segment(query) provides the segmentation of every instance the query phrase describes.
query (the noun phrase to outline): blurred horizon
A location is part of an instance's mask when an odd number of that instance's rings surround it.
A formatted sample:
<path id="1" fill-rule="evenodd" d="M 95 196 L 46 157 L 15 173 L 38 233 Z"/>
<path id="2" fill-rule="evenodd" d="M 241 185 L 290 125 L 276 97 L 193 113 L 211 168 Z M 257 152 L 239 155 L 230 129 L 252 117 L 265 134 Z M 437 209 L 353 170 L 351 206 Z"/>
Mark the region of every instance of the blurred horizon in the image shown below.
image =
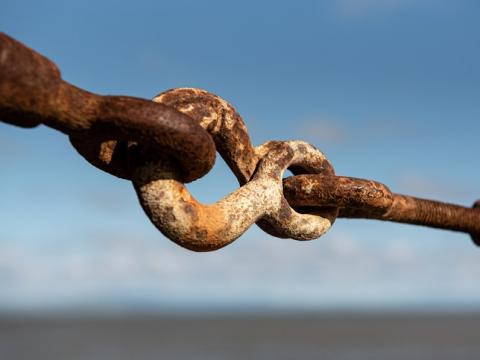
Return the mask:
<path id="1" fill-rule="evenodd" d="M 480 119 L 480 3 L 472 0 L 349 0 L 243 3 L 178 1 L 92 2 L 2 0 L 0 30 L 56 62 L 66 81 L 92 92 L 153 98 L 158 93 L 173 87 L 200 87 L 229 100 L 245 120 L 254 146 L 269 140 L 296 139 L 306 140 L 325 152 L 338 174 L 378 180 L 395 192 L 471 206 L 480 196 L 479 141 Z M 480 253 L 467 235 L 407 225 L 359 220 L 338 220 L 324 237 L 310 242 L 276 239 L 254 227 L 232 244 L 214 253 L 192 253 L 175 245 L 158 232 L 143 213 L 130 183 L 101 172 L 87 163 L 71 147 L 66 136 L 42 126 L 27 130 L 0 123 L 0 166 L 2 177 L 0 198 L 0 313 L 39 311 L 169 312 L 174 311 L 296 311 L 365 310 L 480 311 Z M 207 176 L 187 186 L 194 196 L 202 202 L 215 202 L 239 186 L 220 156 L 215 166 Z"/>

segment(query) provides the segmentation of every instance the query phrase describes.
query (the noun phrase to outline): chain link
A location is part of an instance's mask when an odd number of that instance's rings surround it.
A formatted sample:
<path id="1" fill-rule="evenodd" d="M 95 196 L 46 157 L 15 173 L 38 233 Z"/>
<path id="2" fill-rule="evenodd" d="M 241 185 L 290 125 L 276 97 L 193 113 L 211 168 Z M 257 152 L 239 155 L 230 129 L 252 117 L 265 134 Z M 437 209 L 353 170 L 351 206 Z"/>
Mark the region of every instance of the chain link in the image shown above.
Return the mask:
<path id="1" fill-rule="evenodd" d="M 51 61 L 4 34 L 0 32 L 0 120 L 20 127 L 33 127 L 43 124 L 67 134 L 74 148 L 91 164 L 113 175 L 132 181 L 140 202 L 148 217 L 159 230 L 177 244 L 194 251 L 209 251 L 223 247 L 238 238 L 254 223 L 272 236 L 302 240 L 309 240 L 320 237 L 328 230 L 338 217 L 375 219 L 420 225 L 469 233 L 476 244 L 480 246 L 480 201 L 471 208 L 392 193 L 386 186 L 375 181 L 336 176 L 332 166 L 321 151 L 303 141 L 271 141 L 257 147 L 252 146 L 245 124 L 240 116 L 230 104 L 221 98 L 204 90 L 189 88 L 172 89 L 157 96 L 152 101 L 130 97 L 97 95 L 75 87 L 62 80 L 58 69 Z M 201 204 L 189 193 L 184 184 L 202 177 L 212 168 L 217 150 L 239 181 L 240 188 L 212 205 Z M 293 172 L 294 176 L 282 179 L 286 168 Z"/>

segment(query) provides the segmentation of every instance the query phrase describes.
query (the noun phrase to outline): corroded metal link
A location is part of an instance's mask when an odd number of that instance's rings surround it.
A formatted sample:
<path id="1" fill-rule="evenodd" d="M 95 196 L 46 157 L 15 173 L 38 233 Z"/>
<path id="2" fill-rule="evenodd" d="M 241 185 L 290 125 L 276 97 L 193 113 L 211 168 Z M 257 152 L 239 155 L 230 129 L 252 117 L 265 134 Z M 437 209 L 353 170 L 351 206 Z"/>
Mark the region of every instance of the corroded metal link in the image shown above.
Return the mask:
<path id="1" fill-rule="evenodd" d="M 119 177 L 132 180 L 141 204 L 150 219 L 164 234 L 183 247 L 197 251 L 209 251 L 223 247 L 236 239 L 254 223 L 273 236 L 305 240 L 317 238 L 329 229 L 337 217 L 374 219 L 421 225 L 469 233 L 476 244 L 480 246 L 480 200 L 470 208 L 392 193 L 386 186 L 375 181 L 336 176 L 332 166 L 321 152 L 309 144 L 299 141 L 272 141 L 256 147 L 251 144 L 247 129 L 241 117 L 228 102 L 204 90 L 188 88 L 170 90 L 157 96 L 154 101 L 122 96 L 100 96 L 75 87 L 62 80 L 59 70 L 51 61 L 4 34 L 0 32 L 0 121 L 23 127 L 33 127 L 43 124 L 68 134 L 73 146 L 91 163 L 101 169 Z M 216 148 L 240 182 L 241 187 L 213 205 L 202 204 L 190 195 L 184 184 L 205 175 L 214 164 Z M 282 180 L 283 174 L 288 167 L 296 176 Z"/>
<path id="2" fill-rule="evenodd" d="M 269 149 L 265 146 L 254 148 L 251 143 L 247 128 L 243 120 L 233 106 L 223 99 L 205 90 L 193 88 L 176 88 L 157 95 L 153 100 L 174 108 L 192 118 L 211 134 L 219 153 L 236 176 L 241 186 L 251 179 L 259 161 Z M 294 173 L 305 173 L 329 175 L 334 175 L 333 167 L 326 158 L 320 161 L 306 161 L 301 164 L 290 164 L 289 169 Z M 278 226 L 262 218 L 257 221 L 257 225 L 263 230 L 273 236 L 284 238 L 291 237 Z M 333 222 L 338 212 L 337 208 L 327 208 L 315 214 L 329 219 Z"/>
<path id="3" fill-rule="evenodd" d="M 192 181 L 202 176 L 210 170 L 215 161 L 215 148 L 211 137 L 197 124 L 188 117 L 172 108 L 143 99 L 120 96 L 100 96 L 75 87 L 62 80 L 59 70 L 51 61 L 4 34 L 0 32 L 0 121 L 24 127 L 32 127 L 43 124 L 70 135 L 74 145 L 92 164 L 120 177 L 129 177 L 124 146 L 117 147 L 117 141 L 122 139 L 124 144 L 137 142 L 147 144 L 157 151 L 165 151 L 181 164 L 183 181 Z"/>
<path id="4" fill-rule="evenodd" d="M 283 183 L 285 196 L 291 205 L 295 207 L 307 207 L 334 206 L 342 209 L 347 208 L 355 209 L 366 214 L 384 214 L 393 205 L 393 195 L 388 187 L 376 181 L 340 176 L 329 176 L 299 175 L 284 179 Z"/>
<path id="5" fill-rule="evenodd" d="M 204 90 L 195 88 L 176 88 L 164 92 L 156 96 L 153 101 L 173 108 L 195 120 L 202 127 L 209 132 L 213 139 L 217 150 L 239 181 L 240 185 L 243 185 L 250 180 L 258 164 L 259 158 L 250 140 L 247 128 L 243 120 L 233 106 L 223 99 L 216 95 Z"/>
<path id="6" fill-rule="evenodd" d="M 227 245 L 240 236 L 257 220 L 262 219 L 287 237 L 299 240 L 308 240 L 318 238 L 330 228 L 332 220 L 321 216 L 298 213 L 291 208 L 283 196 L 282 177 L 285 170 L 290 166 L 316 167 L 325 161 L 324 155 L 309 144 L 298 141 L 270 142 L 260 146 L 257 153 L 262 154 L 257 169 L 249 182 L 213 205 L 205 205 L 198 202 L 178 179 L 175 164 L 168 159 L 154 163 L 148 162 L 142 166 L 137 167 L 133 177 L 133 182 L 143 208 L 152 221 L 162 233 L 179 245 L 194 251 L 211 251 Z"/>
<path id="7" fill-rule="evenodd" d="M 247 128 L 242 118 L 232 105 L 220 97 L 205 90 L 194 88 L 176 88 L 164 92 L 156 96 L 153 101 L 172 107 L 193 119 L 211 134 L 216 146 L 217 150 L 228 165 L 239 181 L 241 186 L 251 179 L 259 160 L 263 153 L 259 153 L 259 149 L 255 149 L 251 143 Z M 334 168 L 326 159 L 324 162 L 313 167 L 293 165 L 289 168 L 294 174 L 309 173 L 328 175 L 334 175 Z"/>
<path id="8" fill-rule="evenodd" d="M 385 185 L 374 181 L 345 177 L 335 177 L 308 175 L 302 175 L 284 179 L 284 193 L 290 204 L 295 207 L 305 208 L 314 213 L 316 207 L 331 206 L 340 206 L 339 217 L 374 219 L 419 225 L 468 233 L 476 244 L 480 246 L 480 201 L 476 202 L 472 208 L 392 193 Z"/>

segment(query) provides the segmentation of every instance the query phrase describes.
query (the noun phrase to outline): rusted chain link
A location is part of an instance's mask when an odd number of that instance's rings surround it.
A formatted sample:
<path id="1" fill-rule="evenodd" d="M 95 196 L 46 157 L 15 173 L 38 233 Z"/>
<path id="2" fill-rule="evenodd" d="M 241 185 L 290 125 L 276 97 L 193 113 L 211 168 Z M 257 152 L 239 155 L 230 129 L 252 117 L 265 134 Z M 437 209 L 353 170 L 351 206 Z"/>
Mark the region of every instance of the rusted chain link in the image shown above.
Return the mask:
<path id="1" fill-rule="evenodd" d="M 425 226 L 468 233 L 476 244 L 480 246 L 480 201 L 476 202 L 471 208 L 393 193 L 383 184 L 373 181 L 348 177 L 336 176 L 301 175 L 284 179 L 283 186 L 284 195 L 292 206 L 313 213 L 325 206 L 335 206 L 339 208 L 339 218 L 356 218 L 373 219 Z"/>
<path id="2" fill-rule="evenodd" d="M 256 148 L 252 146 L 246 127 L 241 117 L 228 102 L 204 90 L 185 88 L 171 90 L 157 96 L 154 101 L 173 107 L 194 119 L 210 133 L 220 154 L 236 176 L 242 188 L 212 206 L 205 207 L 192 199 L 182 199 L 189 208 L 193 204 L 193 213 L 200 216 L 186 217 L 178 205 L 171 207 L 176 216 L 182 218 L 189 230 L 177 236 L 172 235 L 170 231 L 166 231 L 167 236 L 186 247 L 197 250 L 208 250 L 221 247 L 231 242 L 248 228 L 255 221 L 265 231 L 274 236 L 301 240 L 312 239 L 320 236 L 330 227 L 338 212 L 335 207 L 312 216 L 301 215 L 289 206 L 282 193 L 281 182 L 284 170 L 288 168 L 298 172 L 328 175 L 334 175 L 333 168 L 321 152 L 305 142 L 269 142 Z M 157 221 L 164 217 L 156 215 L 164 204 L 144 200 L 153 198 L 150 193 L 155 192 L 143 182 L 134 180 L 140 201 L 156 226 L 163 232 L 166 227 L 172 228 L 174 226 Z M 211 222 L 213 218 L 223 219 L 220 227 L 218 222 Z M 272 156 L 278 157 L 275 163 L 268 159 Z M 210 216 L 202 216 L 209 211 Z M 194 246 L 186 245 L 190 241 Z M 251 201 L 253 206 L 246 206 Z M 176 188 L 182 189 L 179 183 Z M 160 166 L 156 164 L 153 168 Z"/>
<path id="3" fill-rule="evenodd" d="M 332 166 L 321 152 L 309 144 L 299 141 L 271 141 L 255 148 L 251 143 L 245 124 L 233 107 L 224 100 L 206 91 L 197 89 L 174 89 L 161 94 L 152 101 L 122 96 L 100 96 L 79 89 L 63 81 L 57 68 L 52 62 L 4 34 L 0 34 L 0 120 L 19 126 L 28 127 L 44 124 L 68 134 L 73 146 L 93 165 L 116 176 L 132 180 L 140 202 L 146 213 L 161 232 L 181 246 L 197 251 L 207 251 L 217 249 L 234 241 L 255 222 L 265 231 L 275 236 L 303 240 L 317 238 L 329 229 L 337 217 L 379 219 L 421 225 L 466 232 L 480 245 L 480 203 L 476 202 L 473 209 L 395 194 L 382 184 L 373 181 L 336 176 Z M 213 205 L 201 204 L 190 195 L 183 183 L 202 177 L 213 165 L 216 148 L 237 178 L 241 187 Z M 284 171 L 288 168 L 296 175 L 282 181 Z"/>
<path id="4" fill-rule="evenodd" d="M 100 96 L 72 86 L 61 79 L 60 71 L 51 61 L 4 34 L 0 32 L 0 112 L 1 120 L 21 127 L 32 127 L 43 124 L 70 135 L 73 143 L 92 164 L 119 177 L 130 178 L 126 155 L 126 146 L 139 142 L 150 145 L 154 149 L 166 152 L 177 160 L 181 167 L 184 181 L 192 181 L 206 174 L 214 164 L 215 156 L 215 146 L 210 136 L 197 124 L 188 117 L 170 107 L 143 99 L 121 96 Z M 121 142 L 123 146 L 117 146 L 117 141 Z"/>

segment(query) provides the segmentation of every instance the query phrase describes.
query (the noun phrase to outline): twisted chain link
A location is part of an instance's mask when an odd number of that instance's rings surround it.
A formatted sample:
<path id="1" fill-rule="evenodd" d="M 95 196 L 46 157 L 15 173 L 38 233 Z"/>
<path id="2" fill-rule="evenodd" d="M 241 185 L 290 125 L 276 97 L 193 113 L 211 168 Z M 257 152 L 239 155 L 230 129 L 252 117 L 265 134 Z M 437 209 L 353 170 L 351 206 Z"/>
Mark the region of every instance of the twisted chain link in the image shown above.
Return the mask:
<path id="1" fill-rule="evenodd" d="M 480 246 L 480 201 L 471 208 L 411 197 L 392 193 L 386 186 L 375 181 L 336 176 L 332 166 L 321 151 L 302 141 L 271 141 L 256 147 L 252 146 L 245 124 L 240 116 L 230 104 L 221 98 L 204 90 L 189 88 L 172 89 L 157 96 L 152 101 L 124 96 L 100 96 L 75 87 L 62 80 L 58 69 L 51 61 L 4 34 L 0 32 L 0 120 L 20 127 L 32 127 L 43 124 L 67 134 L 73 146 L 85 159 L 98 168 L 118 177 L 131 180 L 145 213 L 159 230 L 177 244 L 194 251 L 208 251 L 217 249 L 229 244 L 240 236 L 254 223 L 272 236 L 302 240 L 312 240 L 327 232 L 338 217 L 376 219 L 421 225 L 469 233 L 476 244 Z M 212 205 L 201 204 L 189 193 L 184 184 L 202 177 L 212 168 L 217 150 L 237 178 L 241 187 Z M 282 179 L 286 168 L 293 172 L 294 176 Z"/>

